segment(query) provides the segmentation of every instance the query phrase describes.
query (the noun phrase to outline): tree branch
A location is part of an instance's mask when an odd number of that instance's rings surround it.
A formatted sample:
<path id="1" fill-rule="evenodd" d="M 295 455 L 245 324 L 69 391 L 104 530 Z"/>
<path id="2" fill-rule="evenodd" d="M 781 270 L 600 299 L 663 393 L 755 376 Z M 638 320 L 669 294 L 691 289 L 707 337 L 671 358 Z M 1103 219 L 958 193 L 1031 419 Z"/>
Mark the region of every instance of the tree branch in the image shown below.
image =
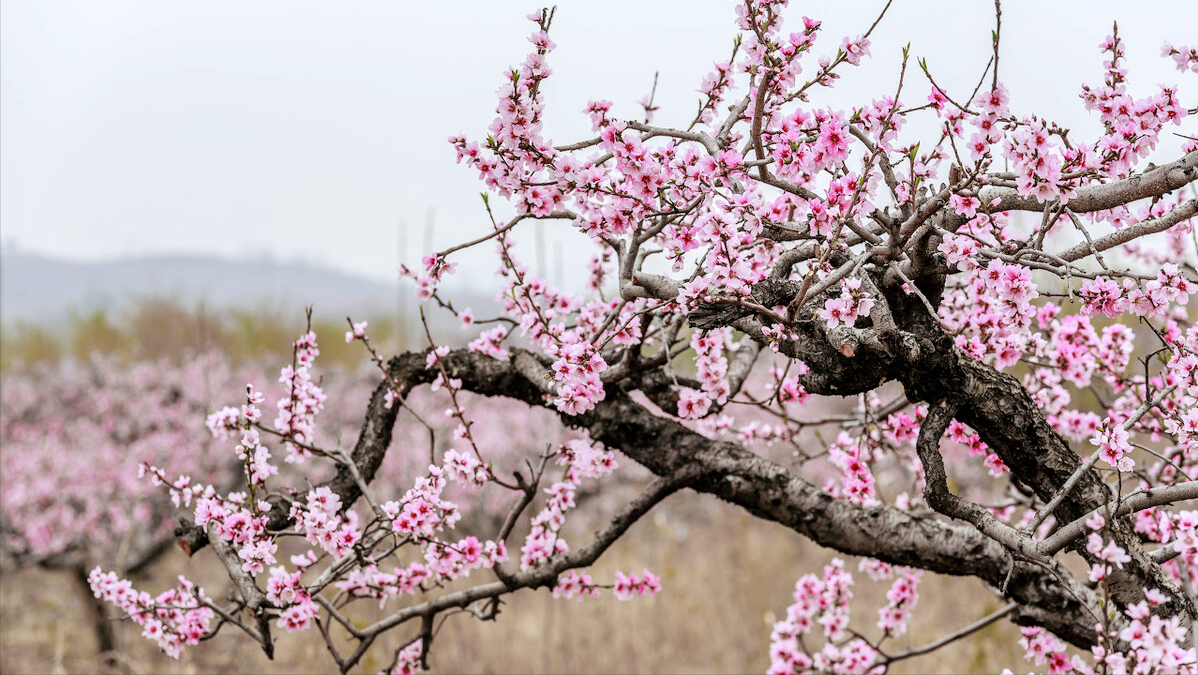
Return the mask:
<path id="1" fill-rule="evenodd" d="M 1198 214 L 1198 199 L 1192 199 L 1181 204 L 1165 215 L 1155 219 L 1144 220 L 1134 225 L 1117 230 L 1096 240 L 1079 244 L 1058 255 L 1058 257 L 1067 262 L 1072 262 L 1091 254 L 1096 254 L 1146 235 L 1165 231 L 1180 222 Z"/>
<path id="2" fill-rule="evenodd" d="M 836 500 L 802 479 L 733 443 L 705 438 L 672 420 L 654 416 L 632 399 L 619 384 L 608 384 L 605 398 L 590 412 L 577 416 L 561 415 L 563 423 L 587 429 L 593 439 L 621 451 L 659 476 L 671 476 L 680 471 L 690 471 L 686 484 L 694 490 L 714 494 L 765 519 L 778 522 L 824 546 L 852 555 L 862 555 L 945 574 L 974 576 L 999 589 L 1006 583 L 1006 596 L 1021 605 L 1016 621 L 1037 621 L 1076 646 L 1087 647 L 1097 638 L 1093 628 L 1098 599 L 1094 592 L 1045 566 L 1018 561 L 1012 564 L 1005 548 L 971 527 L 955 525 L 881 505 L 859 506 Z M 507 396 L 534 405 L 546 405 L 540 390 L 528 383 L 518 384 L 515 364 L 457 350 L 442 360 L 450 375 L 463 381 L 463 389 L 487 396 Z M 393 358 L 392 367 L 417 379 L 432 379 L 407 369 L 405 362 L 424 356 L 411 354 Z M 472 589 L 454 601 L 467 604 L 498 590 Z"/>
<path id="3" fill-rule="evenodd" d="M 1125 179 L 1106 184 L 1079 189 L 1076 196 L 1068 201 L 1068 208 L 1077 213 L 1100 211 L 1126 205 L 1138 200 L 1162 196 L 1198 180 L 1198 151 L 1192 151 L 1176 161 Z M 996 199 L 1000 200 L 993 208 L 998 211 L 1028 211 L 1041 212 L 1045 205 L 1034 197 L 1023 197 L 1013 188 L 985 188 L 979 196 L 983 204 L 990 204 Z"/>

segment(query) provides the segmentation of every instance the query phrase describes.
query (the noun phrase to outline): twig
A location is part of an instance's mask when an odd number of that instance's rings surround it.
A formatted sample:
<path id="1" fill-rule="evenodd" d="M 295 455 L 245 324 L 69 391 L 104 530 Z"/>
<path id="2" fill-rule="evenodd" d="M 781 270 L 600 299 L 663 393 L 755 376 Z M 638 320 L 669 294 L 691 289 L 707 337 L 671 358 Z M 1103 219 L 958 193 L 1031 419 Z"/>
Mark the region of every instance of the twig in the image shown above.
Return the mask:
<path id="1" fill-rule="evenodd" d="M 993 69 L 992 90 L 998 90 L 998 85 L 999 59 L 1000 53 L 999 49 L 1001 30 L 1001 0 L 995 0 L 996 22 L 996 26 L 993 38 Z"/>
<path id="2" fill-rule="evenodd" d="M 1198 214 L 1198 199 L 1191 199 L 1161 217 L 1142 221 L 1134 225 L 1120 229 L 1097 240 L 1078 245 L 1060 254 L 1060 258 L 1070 262 L 1079 259 L 1092 252 L 1096 253 L 1128 242 L 1139 237 L 1166 230 L 1181 222 Z"/>
<path id="3" fill-rule="evenodd" d="M 987 616 L 940 639 L 921 647 L 915 648 L 898 654 L 887 656 L 882 660 L 882 664 L 887 665 L 898 661 L 932 652 L 982 629 L 1009 614 L 1019 607 L 1017 603 L 1010 603 Z"/>
<path id="4" fill-rule="evenodd" d="M 1059 529 L 1039 544 L 1039 550 L 1045 555 L 1051 556 L 1063 549 L 1072 541 L 1089 531 L 1084 522 L 1096 514 L 1103 514 L 1112 519 L 1149 508 L 1198 498 L 1198 481 L 1188 481 L 1167 486 L 1148 489 L 1131 494 L 1118 503 L 1108 503 L 1091 511 Z"/>

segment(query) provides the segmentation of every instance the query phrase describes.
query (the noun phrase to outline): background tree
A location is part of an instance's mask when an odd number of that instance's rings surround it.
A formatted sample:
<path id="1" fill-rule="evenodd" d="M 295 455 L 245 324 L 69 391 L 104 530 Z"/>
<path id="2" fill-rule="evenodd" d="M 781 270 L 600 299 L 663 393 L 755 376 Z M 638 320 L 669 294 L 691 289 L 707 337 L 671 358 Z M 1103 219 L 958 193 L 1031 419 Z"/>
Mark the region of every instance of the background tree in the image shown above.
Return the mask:
<path id="1" fill-rule="evenodd" d="M 845 111 L 818 106 L 818 93 L 869 54 L 869 30 L 816 57 L 820 23 L 805 17 L 793 33 L 782 30 L 784 2 L 745 0 L 730 58 L 703 80 L 696 114 L 674 126 L 655 125 L 652 93 L 637 121 L 617 118 L 606 100 L 587 105 L 595 137 L 559 145 L 542 136 L 552 10 L 534 13 L 533 52 L 501 85 L 496 118 L 483 142 L 451 138 L 459 156 L 516 214 L 500 222 L 484 194 L 493 233 L 425 258 L 416 291 L 472 324 L 484 323 L 437 294 L 455 251 L 491 241 L 498 254 L 503 312 L 464 350 L 438 346 L 384 360 L 351 320 L 346 340 L 363 340 L 382 373 L 352 451 L 313 444 L 314 416 L 325 396 L 308 373 L 317 348 L 311 332 L 297 340 L 277 420 L 267 424 L 257 389 L 208 420 L 214 434 L 236 440 L 246 488 L 226 495 L 204 484 L 179 485 L 159 467 L 145 470 L 194 512 L 179 539 L 189 553 L 211 544 L 237 590 L 232 604 L 217 602 L 188 581 L 154 598 L 99 568 L 91 574 L 96 594 L 116 603 L 171 654 L 232 623 L 273 653 L 272 629 L 319 634 L 345 673 L 384 635 L 401 630 L 390 669 L 405 672 L 427 664 L 441 616 L 459 611 L 494 620 L 504 594 L 544 586 L 560 596 L 653 594 L 661 583 L 649 570 L 597 581 L 584 570 L 656 504 L 683 488 L 710 493 L 837 551 L 868 558 L 861 570 L 895 580 L 875 628 L 849 628 L 850 574 L 840 562 L 798 579 L 792 605 L 771 634 L 772 672 L 869 672 L 929 651 L 1004 616 L 1022 626 L 1028 659 L 1055 672 L 1193 671 L 1198 513 L 1171 506 L 1198 497 L 1198 333 L 1184 307 L 1196 282 L 1191 220 L 1197 211 L 1198 141 L 1183 132 L 1179 157 L 1146 162 L 1166 134 L 1191 114 L 1170 86 L 1137 97 L 1128 91 L 1117 29 L 1103 43 L 1102 82 L 1081 87 L 1082 104 L 1101 120 L 1102 132 L 1086 139 L 1049 120 L 1012 109 L 999 76 L 1001 12 L 997 4 L 994 55 L 973 92 L 948 92 L 937 86 L 931 63 L 910 74 L 907 50 L 893 93 Z M 885 642 L 904 631 L 914 605 L 920 570 L 975 577 L 1009 604 L 926 648 L 897 652 Z M 445 395 L 455 439 L 397 500 L 379 498 L 372 481 L 390 448 L 397 417 L 418 386 Z M 496 461 L 471 414 L 469 394 L 511 399 L 553 412 L 580 435 L 516 464 Z M 579 297 L 531 275 L 516 253 L 515 236 L 537 220 L 565 221 L 593 241 L 591 289 Z M 583 543 L 566 542 L 561 529 L 580 488 L 613 472 L 618 452 L 657 476 Z M 460 506 L 444 492 L 453 482 L 506 505 L 496 529 L 459 533 Z M 265 444 L 272 438 L 292 462 L 337 467 L 328 480 L 283 484 Z M 847 414 L 813 415 L 812 396 L 856 398 Z M 353 614 L 362 599 L 379 602 L 389 613 L 369 624 Z M 1180 70 L 1198 70 L 1196 50 L 1165 45 Z M 959 490 L 956 475 L 981 465 L 994 479 Z M 902 135 L 907 120 L 931 120 L 934 132 L 918 141 Z M 287 566 L 276 558 L 283 539 L 306 544 Z M 760 448 L 764 440 L 793 451 L 784 458 Z"/>

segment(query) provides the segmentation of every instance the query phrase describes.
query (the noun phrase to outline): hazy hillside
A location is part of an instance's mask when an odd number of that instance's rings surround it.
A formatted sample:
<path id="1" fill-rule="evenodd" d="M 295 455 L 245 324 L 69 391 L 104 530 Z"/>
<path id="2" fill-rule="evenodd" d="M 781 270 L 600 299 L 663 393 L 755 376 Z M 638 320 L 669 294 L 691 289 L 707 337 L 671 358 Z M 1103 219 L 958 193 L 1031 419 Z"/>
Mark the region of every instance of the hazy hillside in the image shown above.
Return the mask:
<path id="1" fill-rule="evenodd" d="M 188 306 L 202 301 L 214 309 L 268 307 L 281 310 L 293 305 L 297 312 L 310 303 L 321 313 L 396 313 L 400 305 L 398 282 L 389 284 L 346 275 L 339 272 L 299 263 L 283 263 L 267 259 L 239 261 L 193 256 L 164 256 L 95 263 L 70 262 L 28 254 L 6 252 L 0 255 L 0 321 L 20 320 L 46 324 L 64 319 L 69 308 L 85 313 L 98 309 L 117 310 L 126 302 L 140 298 L 169 298 Z"/>

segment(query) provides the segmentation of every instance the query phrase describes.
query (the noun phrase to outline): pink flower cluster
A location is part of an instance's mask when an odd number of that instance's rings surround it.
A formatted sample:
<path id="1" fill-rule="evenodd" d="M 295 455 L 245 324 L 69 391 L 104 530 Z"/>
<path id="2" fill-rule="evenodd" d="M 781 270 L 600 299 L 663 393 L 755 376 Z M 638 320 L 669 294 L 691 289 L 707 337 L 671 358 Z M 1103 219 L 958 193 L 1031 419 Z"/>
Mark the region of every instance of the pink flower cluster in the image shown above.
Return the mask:
<path id="1" fill-rule="evenodd" d="M 286 393 L 277 403 L 279 412 L 274 422 L 275 429 L 286 438 L 283 445 L 289 450 L 285 462 L 300 463 L 310 454 L 299 444 L 310 444 L 314 439 L 316 413 L 323 409 L 326 397 L 322 390 L 312 379 L 310 369 L 315 358 L 319 353 L 314 332 L 310 331 L 297 339 L 294 346 L 295 354 L 295 366 L 287 366 L 282 369 L 279 380 L 284 385 Z M 355 325 L 354 334 L 360 329 Z M 364 322 L 360 327 L 365 328 Z"/>
<path id="2" fill-rule="evenodd" d="M 807 573 L 796 584 L 793 604 L 787 608 L 787 618 L 775 624 L 772 631 L 770 651 L 771 663 L 767 672 L 773 675 L 805 674 L 820 672 L 832 672 L 856 674 L 882 672 L 874 667 L 878 654 L 864 639 L 857 638 L 844 642 L 848 635 L 849 604 L 852 599 L 853 576 L 845 571 L 843 561 L 835 558 L 824 570 L 823 579 Z M 818 622 L 828 643 L 814 656 L 806 652 L 800 641 L 801 637 L 812 631 Z"/>
<path id="3" fill-rule="evenodd" d="M 947 264 L 962 271 L 967 271 L 976 268 L 977 242 L 973 239 L 965 236 L 950 233 L 945 235 L 942 242 L 937 249 L 945 254 Z M 959 199 L 958 195 L 953 195 L 953 199 Z"/>
<path id="4" fill-rule="evenodd" d="M 1176 584 L 1191 584 L 1198 583 L 1198 540 L 1198 511 L 1187 510 L 1176 512 L 1171 512 L 1165 509 L 1153 508 L 1141 511 L 1136 514 L 1135 531 L 1144 535 L 1148 540 L 1173 546 L 1179 552 L 1179 558 L 1184 564 L 1184 568 L 1175 561 L 1169 561 L 1162 566 Z M 1099 529 L 1101 525 L 1097 527 L 1088 521 L 1091 529 Z"/>
<path id="5" fill-rule="evenodd" d="M 774 136 L 775 143 L 773 153 L 778 176 L 800 183 L 810 182 L 820 172 L 845 160 L 848 156 L 850 134 L 847 121 L 842 112 L 824 108 L 809 112 L 800 108 L 781 119 L 778 132 Z M 821 203 L 818 207 L 813 203 L 821 225 L 814 229 L 828 235 L 826 204 Z M 847 206 L 847 202 L 837 204 L 838 208 Z M 838 203 L 836 199 L 830 199 L 827 203 Z"/>
<path id="6" fill-rule="evenodd" d="M 271 567 L 271 576 L 267 583 L 267 599 L 281 610 L 275 625 L 289 632 L 297 632 L 305 630 L 311 626 L 319 611 L 319 607 L 312 599 L 308 591 L 301 583 L 303 568 L 315 561 L 315 556 L 309 551 L 310 559 L 303 556 L 292 556 L 292 563 L 300 563 L 300 568 L 289 574 L 283 566 Z"/>
<path id="7" fill-rule="evenodd" d="M 605 399 L 605 394 L 600 376 L 607 366 L 600 352 L 580 341 L 569 344 L 563 344 L 560 349 L 552 350 L 558 358 L 552 366 L 555 381 L 558 385 L 557 394 L 553 401 L 555 406 L 564 413 L 571 415 L 577 415 L 593 409 L 596 403 Z"/>
<path id="8" fill-rule="evenodd" d="M 1100 275 L 1094 279 L 1086 282 L 1078 292 L 1084 301 L 1081 311 L 1086 315 L 1101 313 L 1108 317 L 1114 318 L 1122 315 L 1127 308 L 1128 302 L 1124 296 L 1126 292 L 1134 288 L 1134 282 L 1126 278 L 1122 286 L 1113 280 L 1107 279 Z"/>
<path id="9" fill-rule="evenodd" d="M 240 444 L 234 447 L 236 456 L 244 463 L 248 484 L 253 488 L 264 484 L 267 479 L 278 472 L 278 468 L 269 462 L 271 455 L 268 449 L 262 445 L 259 431 L 251 425 L 261 420 L 261 410 L 257 407 L 266 399 L 263 394 L 254 390 L 251 383 L 247 388 L 247 403 L 240 409 L 244 421 L 242 426 Z"/>
<path id="10" fill-rule="evenodd" d="M 723 404 L 727 402 L 730 386 L 726 377 L 728 364 L 726 355 L 731 337 L 731 329 L 726 327 L 703 333 L 697 331 L 692 335 L 691 346 L 696 355 L 697 376 L 701 385 L 701 390 L 696 390 L 689 387 L 679 387 L 678 415 L 683 419 L 698 420 L 707 416 L 713 403 Z"/>
<path id="11" fill-rule="evenodd" d="M 566 477 L 570 482 L 579 483 L 579 478 L 600 478 L 613 472 L 618 465 L 613 452 L 597 447 L 594 443 L 581 439 L 573 439 L 561 446 L 558 452 L 557 463 L 568 467 Z"/>
<path id="12" fill-rule="evenodd" d="M 1021 627 L 1021 632 L 1023 636 L 1019 641 L 1020 646 L 1025 650 L 1024 658 L 1038 666 L 1048 666 L 1047 672 L 1053 675 L 1075 672 L 1090 672 L 1081 657 L 1076 655 L 1071 657 L 1066 651 L 1066 644 L 1051 633 L 1039 627 Z"/>
<path id="13" fill-rule="evenodd" d="M 1069 655 L 1063 642 L 1041 627 L 1023 627 L 1020 644 L 1025 650 L 1024 659 L 1038 666 L 1048 666 L 1047 672 L 1053 675 L 1075 673 L 1082 675 L 1097 673 L 1176 673 L 1192 675 L 1198 671 L 1195 648 L 1181 648 L 1187 638 L 1185 630 L 1177 616 L 1165 620 L 1152 612 L 1152 608 L 1166 601 L 1168 597 L 1156 589 L 1145 589 L 1146 599 L 1128 606 L 1123 613 L 1128 625 L 1116 637 L 1132 646 L 1129 650 L 1115 650 L 1107 647 L 1114 636 L 1100 635 L 1098 644 L 1091 648 L 1092 665 L 1079 655 Z"/>
<path id="14" fill-rule="evenodd" d="M 1123 425 L 1107 418 L 1098 426 L 1098 435 L 1090 440 L 1092 444 L 1098 446 L 1100 458 L 1112 467 L 1122 471 L 1130 471 L 1134 466 L 1134 462 L 1128 454 L 1133 450 L 1129 442 L 1129 433 Z"/>
<path id="15" fill-rule="evenodd" d="M 919 596 L 917 591 L 922 575 L 922 571 L 910 568 L 902 567 L 895 570 L 898 574 L 887 594 L 888 604 L 878 610 L 879 618 L 876 626 L 884 631 L 886 635 L 897 636 L 904 634 L 907 630 L 913 609 L 918 601 Z"/>
<path id="16" fill-rule="evenodd" d="M 424 582 L 433 580 L 433 575 L 425 564 L 418 562 L 412 562 L 406 568 L 394 567 L 391 573 L 382 572 L 373 564 L 353 570 L 342 580 L 334 583 L 337 588 L 353 597 L 378 598 L 380 609 L 389 599 L 406 594 L 415 594 L 424 589 Z"/>
<path id="17" fill-rule="evenodd" d="M 265 397 L 250 384 L 246 388 L 246 402 L 241 408 L 241 443 L 235 447 L 236 456 L 242 461 L 249 490 L 249 494 L 231 493 L 223 499 L 211 488 L 206 489 L 195 507 L 195 522 L 199 527 L 215 526 L 221 538 L 239 545 L 238 554 L 243 560 L 243 569 L 255 576 L 274 563 L 277 545 L 265 530 L 265 523 L 268 517 L 262 514 L 272 508 L 268 502 L 257 498 L 259 491 L 265 491 L 265 481 L 278 472 L 277 468 L 269 462 L 270 452 L 260 441 L 258 430 L 252 426 L 261 419 L 260 405 Z M 227 409 L 209 416 L 208 427 L 219 435 L 227 435 L 230 419 Z"/>
<path id="18" fill-rule="evenodd" d="M 521 565 L 523 570 L 540 566 L 556 555 L 568 552 L 570 547 L 560 535 L 568 512 L 576 506 L 576 491 L 584 477 L 598 478 L 608 474 L 616 468 L 616 462 L 611 452 L 597 448 L 591 442 L 581 439 L 574 439 L 559 447 L 556 462 L 566 467 L 562 480 L 543 491 L 549 496 L 543 508 L 532 519 L 532 528 L 522 548 Z"/>
<path id="19" fill-rule="evenodd" d="M 644 569 L 640 575 L 635 573 L 628 575 L 620 571 L 616 571 L 613 593 L 618 600 L 625 601 L 644 596 L 652 597 L 662 590 L 660 578 Z"/>
<path id="20" fill-rule="evenodd" d="M 1164 619 L 1151 609 L 1168 601 L 1168 597 L 1157 589 L 1145 589 L 1145 600 L 1127 606 L 1123 612 L 1126 625 L 1116 636 L 1131 646 L 1130 650 L 1112 650 L 1107 647 L 1116 635 L 1101 622 L 1097 627 L 1100 633 L 1098 644 L 1090 649 L 1096 668 L 1108 672 L 1163 672 L 1198 673 L 1198 654 L 1193 647 L 1183 648 L 1188 636 L 1179 616 Z M 1175 547 L 1186 562 L 1189 579 L 1182 581 L 1180 575 L 1182 568 L 1172 560 L 1162 566 L 1173 578 L 1174 583 L 1193 583 L 1198 577 L 1189 566 L 1198 561 L 1198 539 L 1195 535 L 1195 528 L 1198 524 L 1198 511 L 1183 511 L 1175 514 L 1162 510 L 1153 509 L 1137 513 L 1136 530 L 1154 541 L 1167 542 L 1173 534 Z M 1104 583 L 1114 567 L 1121 567 L 1132 558 L 1114 541 L 1104 540 L 1100 533 L 1107 525 L 1103 515 L 1096 514 L 1085 521 L 1091 532 L 1088 536 L 1086 550 L 1100 561 L 1092 565 L 1090 577 L 1093 582 Z M 1028 660 L 1047 658 L 1061 664 L 1060 672 L 1090 673 L 1094 671 L 1075 657 L 1067 666 L 1061 648 L 1050 649 L 1025 644 Z"/>
<path id="21" fill-rule="evenodd" d="M 711 400 L 721 405 L 727 402 L 730 391 L 730 387 L 727 377 L 728 362 L 726 357 L 732 337 L 732 329 L 728 326 L 703 333 L 696 331 L 692 337 L 691 346 L 695 351 L 696 375 L 701 384 L 704 394 Z"/>
<path id="22" fill-rule="evenodd" d="M 400 649 L 396 654 L 396 659 L 395 664 L 391 669 L 379 675 L 414 675 L 423 671 L 421 658 L 423 654 L 423 644 L 421 640 L 417 639 Z"/>
<path id="23" fill-rule="evenodd" d="M 828 447 L 828 459 L 841 473 L 841 489 L 837 489 L 830 483 L 824 490 L 853 504 L 869 505 L 877 503 L 874 486 L 876 481 L 870 470 L 869 464 L 872 460 L 872 453 L 864 439 L 856 439 L 841 431 L 836 442 Z"/>
<path id="24" fill-rule="evenodd" d="M 88 576 L 89 583 L 96 597 L 112 603 L 122 610 L 132 621 L 143 627 L 142 636 L 153 641 L 168 655 L 177 660 L 185 645 L 195 645 L 208 636 L 210 625 L 216 615 L 212 609 L 204 605 L 207 601 L 202 589 L 197 588 L 183 576 L 179 576 L 179 586 L 167 590 L 155 597 L 147 593 L 134 591 L 131 581 L 119 579 L 114 572 L 103 572 L 97 566 Z"/>
<path id="25" fill-rule="evenodd" d="M 487 186 L 503 196 L 519 195 L 518 210 L 535 215 L 544 215 L 552 211 L 563 199 L 563 190 L 554 183 L 525 187 L 524 177 L 553 166 L 557 155 L 550 143 L 541 138 L 543 103 L 540 99 L 540 83 L 552 73 L 545 58 L 556 46 L 548 37 L 548 12 L 540 12 L 530 16 L 539 26 L 529 38 L 535 48 L 519 68 L 509 71 L 497 93 L 499 100 L 496 110 L 497 116 L 489 128 L 488 149 L 494 154 L 487 156 L 477 144 L 459 136 L 450 137 L 450 142 L 456 147 L 458 160 L 476 168 Z M 441 278 L 437 273 L 434 282 Z"/>
<path id="26" fill-rule="evenodd" d="M 846 279 L 841 288 L 841 295 L 836 298 L 831 298 L 825 301 L 824 308 L 817 315 L 826 322 L 829 329 L 835 328 L 842 323 L 851 328 L 859 317 L 868 317 L 874 303 L 868 292 L 860 291 L 861 279 L 857 278 Z"/>
<path id="27" fill-rule="evenodd" d="M 430 539 L 435 537 L 436 533 L 444 529 L 451 529 L 461 518 L 457 505 L 442 498 L 441 494 L 446 486 L 445 470 L 437 465 L 429 465 L 427 477 L 418 477 L 413 488 L 408 491 L 399 502 L 391 501 L 382 504 L 382 508 L 386 515 L 392 522 L 392 527 L 395 532 Z"/>
<path id="28" fill-rule="evenodd" d="M 706 416 L 711 406 L 711 400 L 705 392 L 683 386 L 679 387 L 678 416 L 683 419 L 697 420 Z"/>
<path id="29" fill-rule="evenodd" d="M 978 114 L 968 119 L 975 130 L 968 140 L 967 146 L 974 162 L 991 158 L 991 146 L 998 144 L 1003 138 L 1001 118 L 1008 114 L 1009 95 L 1004 85 L 999 82 L 994 89 L 979 93 L 972 103 L 981 110 Z M 956 118 L 956 113 L 950 113 L 949 120 L 951 125 Z"/>
<path id="30" fill-rule="evenodd" d="M 1104 581 L 1115 567 L 1122 569 L 1125 563 L 1130 562 L 1131 558 L 1126 551 L 1112 540 L 1104 541 L 1103 537 L 1097 532 L 1092 532 L 1088 535 L 1086 549 L 1092 556 L 1104 562 L 1092 563 L 1090 573 L 1090 580 L 1095 583 Z M 1100 518 L 1095 522 L 1086 522 L 1093 529 L 1098 529 L 1102 527 L 1102 522 Z"/>
<path id="31" fill-rule="evenodd" d="M 1042 385 L 1052 388 L 1052 396 L 1060 407 L 1047 400 L 1042 404 L 1050 414 L 1055 414 L 1070 402 L 1069 394 L 1055 384 L 1063 378 L 1079 387 L 1088 387 L 1094 374 L 1104 374 L 1112 385 L 1116 385 L 1117 379 L 1126 368 L 1133 347 L 1131 331 L 1119 323 L 1104 327 L 1100 336 L 1087 315 L 1065 315 L 1058 318 L 1047 318 L 1060 312 L 1053 303 L 1047 303 L 1039 313 L 1041 328 L 1048 328 L 1047 339 L 1037 340 L 1035 354 L 1039 361 L 1053 365 L 1052 372 L 1037 373 Z"/>
<path id="32" fill-rule="evenodd" d="M 1066 162 L 1061 146 L 1051 143 L 1049 139 L 1052 129 L 1046 121 L 1033 117 L 1021 119 L 1021 124 L 1008 138 L 1004 149 L 1007 157 L 1012 160 L 1012 167 L 1017 176 L 1017 192 L 1023 196 L 1032 196 L 1042 203 L 1056 199 L 1063 205 L 1076 194 L 1069 182 L 1063 179 L 1063 168 Z"/>
<path id="33" fill-rule="evenodd" d="M 346 508 L 343 518 L 341 498 L 329 488 L 323 486 L 312 489 L 306 496 L 306 506 L 297 502 L 293 503 L 291 516 L 300 531 L 304 533 L 306 540 L 338 558 L 350 553 L 362 536 L 357 513 Z"/>
<path id="34" fill-rule="evenodd" d="M 949 294 L 951 298 L 940 307 L 940 315 L 949 325 L 962 332 L 956 339 L 957 346 L 979 360 L 993 354 L 995 368 L 1004 368 L 1017 362 L 1024 354 L 1028 347 L 1026 332 L 1037 310 L 1029 303 L 1040 295 L 1027 268 L 994 259 L 984 268 L 976 268 L 965 273 L 965 287 Z"/>
<path id="35" fill-rule="evenodd" d="M 703 95 L 703 103 L 697 118 L 702 124 L 710 124 L 714 118 L 717 107 L 723 100 L 726 93 L 734 84 L 734 79 L 730 62 L 714 62 L 712 71 L 705 75 L 700 85 L 696 90 Z"/>
<path id="36" fill-rule="evenodd" d="M 576 596 L 579 601 L 588 598 L 599 598 L 599 586 L 595 584 L 589 573 L 574 570 L 570 570 L 565 574 L 561 576 L 552 591 L 553 597 L 570 599 Z"/>
<path id="37" fill-rule="evenodd" d="M 1193 459 L 1198 457 L 1198 407 L 1192 407 L 1183 412 L 1179 410 L 1176 415 L 1167 418 L 1165 423 L 1168 433 L 1175 435 L 1179 446 L 1183 451 L 1187 459 Z"/>
<path id="38" fill-rule="evenodd" d="M 810 396 L 798 379 L 804 373 L 800 370 L 799 374 L 783 378 L 778 382 L 777 397 L 780 403 L 785 404 L 795 404 L 799 406 L 805 405 Z"/>
<path id="39" fill-rule="evenodd" d="M 1175 47 L 1166 41 L 1162 44 L 1161 57 L 1171 57 L 1174 61 L 1176 65 L 1176 69 L 1183 72 L 1187 70 L 1198 73 L 1198 46 L 1179 46 Z"/>
<path id="40" fill-rule="evenodd" d="M 1145 589 L 1146 600 L 1127 606 L 1125 612 L 1130 624 L 1119 633 L 1119 638 L 1131 644 L 1131 650 L 1127 652 L 1104 649 L 1101 645 L 1091 648 L 1096 664 L 1101 663 L 1111 667 L 1114 672 L 1130 666 L 1130 672 L 1189 673 L 1198 673 L 1198 653 L 1193 647 L 1187 648 L 1182 647 L 1188 639 L 1187 630 L 1181 624 L 1181 617 L 1176 615 L 1166 620 L 1150 610 L 1166 601 L 1167 597 L 1157 589 Z"/>
<path id="41" fill-rule="evenodd" d="M 430 255 L 422 258 L 422 263 L 424 267 L 424 273 L 420 274 L 410 269 L 405 265 L 400 265 L 399 274 L 401 278 L 407 277 L 416 281 L 416 296 L 422 300 L 431 298 L 435 293 L 444 276 L 453 273 L 458 263 L 450 263 L 443 255 Z"/>
<path id="42" fill-rule="evenodd" d="M 569 551 L 569 546 L 559 533 L 565 522 L 566 512 L 575 507 L 575 491 L 578 483 L 570 480 L 564 480 L 553 485 L 544 491 L 549 497 L 544 507 L 532 520 L 532 528 L 521 550 L 521 569 L 529 569 L 541 565 L 552 557 Z"/>
<path id="43" fill-rule="evenodd" d="M 477 339 L 470 342 L 468 347 L 471 352 L 484 354 L 497 359 L 505 359 L 509 358 L 509 351 L 501 345 L 508 335 L 508 327 L 500 325 L 482 332 Z"/>
<path id="44" fill-rule="evenodd" d="M 214 528 L 220 538 L 238 546 L 237 553 L 243 561 L 242 568 L 254 576 L 261 573 L 267 566 L 276 563 L 274 555 L 277 551 L 277 545 L 265 529 L 266 515 L 256 515 L 246 504 L 245 493 L 231 493 L 225 497 L 214 494 L 204 496 L 197 500 L 195 511 L 196 526 Z M 269 509 L 268 502 L 255 503 L 252 508 L 260 512 Z"/>
<path id="45" fill-rule="evenodd" d="M 1165 263 L 1156 279 L 1145 282 L 1143 289 L 1138 288 L 1132 279 L 1124 279 L 1122 285 L 1101 276 L 1085 283 L 1078 293 L 1086 301 L 1081 310 L 1086 315 L 1101 313 L 1112 318 L 1118 317 L 1128 310 L 1140 316 L 1161 316 L 1166 308 L 1174 304 L 1187 305 L 1189 295 L 1193 290 L 1190 283 L 1180 274 L 1176 263 Z"/>
<path id="46" fill-rule="evenodd" d="M 771 91 L 779 93 L 785 92 L 795 84 L 797 75 L 802 72 L 801 57 L 809 52 L 816 39 L 816 34 L 820 26 L 819 22 L 804 18 L 804 30 L 783 35 L 781 30 L 784 22 L 780 10 L 786 2 L 757 2 L 736 5 L 736 23 L 746 34 L 747 38 L 743 46 L 745 56 L 740 68 L 747 72 L 756 67 L 770 71 L 772 75 L 768 82 L 759 82 L 760 87 L 768 86 Z M 868 40 L 845 44 L 851 46 L 851 53 L 840 52 L 836 61 L 859 58 L 863 50 L 868 51 Z M 821 64 L 826 70 L 830 70 L 827 57 L 822 57 Z"/>
<path id="47" fill-rule="evenodd" d="M 467 484 L 480 488 L 490 477 L 488 470 L 479 460 L 465 452 L 460 452 L 455 449 L 448 449 L 444 455 L 442 461 L 443 466 L 449 478 Z"/>
<path id="48" fill-rule="evenodd" d="M 1087 110 L 1099 111 L 1106 133 L 1091 150 L 1089 146 L 1078 148 L 1082 152 L 1091 152 L 1101 159 L 1090 163 L 1084 168 L 1095 169 L 1102 174 L 1114 177 L 1126 177 L 1135 162 L 1144 157 L 1155 148 L 1165 124 L 1171 122 L 1178 126 L 1188 110 L 1178 100 L 1174 89 L 1162 86 L 1156 95 L 1137 100 L 1126 92 L 1126 72 L 1121 63 L 1124 53 L 1122 41 L 1112 34 L 1100 45 L 1100 49 L 1109 53 L 1103 85 L 1095 87 L 1083 85 L 1081 96 Z"/>
<path id="49" fill-rule="evenodd" d="M 347 344 L 354 342 L 356 340 L 363 340 L 366 336 L 365 330 L 368 324 L 365 320 L 361 322 L 351 322 L 351 331 L 346 331 L 345 338 Z"/>
<path id="50" fill-rule="evenodd" d="M 954 419 L 950 424 L 947 433 L 948 437 L 953 441 L 967 448 L 970 457 L 985 456 L 984 463 L 994 477 L 998 477 L 1009 470 L 998 456 L 989 450 L 989 446 L 981 440 L 979 435 L 964 424 Z"/>

